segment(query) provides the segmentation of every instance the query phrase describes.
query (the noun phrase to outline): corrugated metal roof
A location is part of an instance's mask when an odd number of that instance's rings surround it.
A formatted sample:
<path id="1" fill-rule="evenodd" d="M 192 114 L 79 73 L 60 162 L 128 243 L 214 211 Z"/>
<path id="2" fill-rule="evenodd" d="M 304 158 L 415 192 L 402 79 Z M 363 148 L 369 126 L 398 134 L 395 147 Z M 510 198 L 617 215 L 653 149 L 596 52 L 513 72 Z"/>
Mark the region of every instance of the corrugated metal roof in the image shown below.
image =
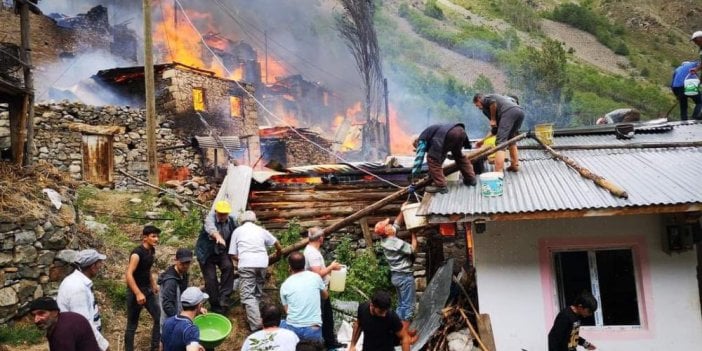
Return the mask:
<path id="1" fill-rule="evenodd" d="M 197 142 L 197 146 L 201 148 L 221 148 L 220 144 L 215 137 L 208 136 L 195 136 L 194 138 Z M 219 138 L 228 150 L 232 150 L 241 149 L 240 139 L 236 136 L 220 136 Z"/>
<path id="2" fill-rule="evenodd" d="M 637 127 L 637 132 L 632 140 L 620 140 L 616 138 L 613 132 L 604 134 L 594 133 L 596 134 L 589 133 L 580 135 L 560 136 L 556 133 L 553 146 L 591 145 L 627 145 L 639 143 L 660 143 L 665 142 L 672 143 L 681 142 L 702 141 L 702 123 L 692 121 L 688 122 L 672 122 L 661 125 L 657 125 Z M 532 139 L 525 139 L 519 143 L 519 146 L 537 146 L 537 142 Z"/>
<path id="3" fill-rule="evenodd" d="M 520 173 L 505 173 L 504 186 L 504 195 L 499 197 L 482 197 L 479 186 L 467 187 L 459 183 L 449 185 L 450 193 L 428 196 L 424 214 L 435 215 L 482 215 L 550 211 L 596 209 L 622 207 L 702 203 L 702 148 L 686 148 L 593 150 L 559 151 L 564 155 L 570 157 L 584 167 L 624 188 L 630 194 L 628 199 L 616 198 L 560 161 L 553 159 L 542 150 L 525 150 L 520 153 L 521 162 Z"/>

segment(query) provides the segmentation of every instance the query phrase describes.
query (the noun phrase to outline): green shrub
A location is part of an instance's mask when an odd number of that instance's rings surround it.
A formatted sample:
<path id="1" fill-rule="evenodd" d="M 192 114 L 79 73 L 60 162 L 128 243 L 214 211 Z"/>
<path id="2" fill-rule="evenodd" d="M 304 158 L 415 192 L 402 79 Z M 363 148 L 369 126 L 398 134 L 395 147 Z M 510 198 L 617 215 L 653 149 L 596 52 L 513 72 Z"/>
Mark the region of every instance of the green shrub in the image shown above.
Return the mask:
<path id="1" fill-rule="evenodd" d="M 588 7 L 572 3 L 564 3 L 559 5 L 547 16 L 552 19 L 559 22 L 565 23 L 594 35 L 599 42 L 621 55 L 628 55 L 629 51 L 625 44 L 618 38 L 626 33 L 623 26 L 616 24 L 612 24 L 607 18 L 596 13 Z"/>
<path id="2" fill-rule="evenodd" d="M 285 229 L 276 233 L 276 237 L 282 246 L 286 247 L 295 243 L 301 239 L 300 235 L 301 227 L 296 219 L 289 221 Z M 280 284 L 289 276 L 289 267 L 287 262 L 284 258 L 275 263 L 273 270 L 273 273 L 277 283 Z"/>
<path id="3" fill-rule="evenodd" d="M 497 3 L 497 10 L 502 13 L 506 21 L 513 25 L 515 27 L 523 31 L 529 32 L 531 33 L 540 31 L 540 23 L 539 22 L 540 18 L 534 8 L 528 5 L 528 3 L 522 0 L 499 0 Z"/>
<path id="4" fill-rule="evenodd" d="M 164 231 L 161 237 L 161 241 L 165 243 L 194 242 L 198 236 L 202 226 L 203 210 L 196 208 L 192 208 L 191 210 L 184 214 L 179 211 L 170 210 L 163 213 L 162 217 L 173 219 L 164 223 Z"/>
<path id="5" fill-rule="evenodd" d="M 113 309 L 125 311 L 126 310 L 127 300 L 127 284 L 122 280 L 117 280 L 105 278 L 95 278 L 93 282 L 95 290 L 105 293 Z"/>
<path id="6" fill-rule="evenodd" d="M 31 323 L 27 322 L 18 322 L 16 323 L 0 325 L 0 345 L 11 345 L 15 346 L 26 345 L 30 345 L 42 343 L 44 340 L 45 333 Z"/>
<path id="7" fill-rule="evenodd" d="M 342 300 L 355 301 L 366 301 L 376 290 L 382 289 L 394 294 L 394 288 L 390 281 L 390 269 L 379 247 L 379 241 L 374 247 L 362 250 L 360 254 L 353 253 L 347 254 L 341 251 L 346 250 L 350 251 L 350 245 L 345 247 L 338 246 L 336 251 L 337 257 L 347 257 L 352 256 L 348 270 L 346 281 L 346 290 L 333 296 Z M 375 250 L 375 257 L 372 251 L 370 250 Z"/>
<path id="8" fill-rule="evenodd" d="M 438 6 L 437 1 L 438 0 L 427 0 L 425 4 L 424 10 L 423 12 L 426 16 L 441 20 L 444 19 L 444 14 L 442 9 Z"/>

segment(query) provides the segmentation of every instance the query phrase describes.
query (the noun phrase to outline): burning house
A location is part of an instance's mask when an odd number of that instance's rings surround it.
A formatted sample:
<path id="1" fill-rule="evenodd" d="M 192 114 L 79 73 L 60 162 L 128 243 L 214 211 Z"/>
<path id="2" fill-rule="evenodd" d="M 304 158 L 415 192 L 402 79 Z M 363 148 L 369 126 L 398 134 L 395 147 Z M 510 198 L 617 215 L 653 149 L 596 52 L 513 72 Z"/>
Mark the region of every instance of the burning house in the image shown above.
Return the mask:
<path id="1" fill-rule="evenodd" d="M 257 109 L 251 96 L 254 92 L 253 85 L 218 77 L 215 73 L 176 63 L 155 65 L 157 113 L 160 119 L 172 121 L 171 126 L 186 141 L 198 136 L 236 137 L 242 146 L 229 151 L 230 157 L 244 164 L 253 164 L 260 156 Z M 99 71 L 94 78 L 117 94 L 120 98 L 128 100 L 130 106 L 143 106 L 144 86 L 144 67 L 126 67 Z M 209 158 L 214 162 L 214 149 Z M 219 161 L 226 163 L 227 157 L 222 157 Z"/>
<path id="2" fill-rule="evenodd" d="M 333 155 L 310 142 L 311 141 L 327 150 L 331 150 L 332 146 L 332 142 L 317 133 L 305 128 L 297 128 L 294 130 L 288 127 L 272 127 L 260 129 L 261 153 L 261 158 L 267 162 L 271 168 L 286 168 L 314 164 L 323 164 L 332 163 L 336 160 Z"/>

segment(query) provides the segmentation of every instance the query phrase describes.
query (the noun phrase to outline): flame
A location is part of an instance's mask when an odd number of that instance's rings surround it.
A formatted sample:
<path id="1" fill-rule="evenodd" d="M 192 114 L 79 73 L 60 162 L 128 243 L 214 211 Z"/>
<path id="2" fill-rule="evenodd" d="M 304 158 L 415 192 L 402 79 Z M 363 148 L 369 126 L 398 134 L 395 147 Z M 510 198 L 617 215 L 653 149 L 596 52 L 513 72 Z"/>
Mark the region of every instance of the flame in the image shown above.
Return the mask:
<path id="1" fill-rule="evenodd" d="M 234 72 L 229 75 L 219 62 L 212 55 L 202 43 L 198 31 L 193 28 L 188 21 L 183 18 L 183 14 L 172 6 L 159 6 L 154 3 L 154 13 L 161 14 L 160 19 L 156 19 L 153 35 L 154 40 L 161 48 L 162 53 L 161 62 L 178 62 L 188 66 L 194 67 L 214 72 L 218 76 L 236 80 L 242 78 L 241 67 L 227 67 Z M 217 31 L 208 24 L 215 23 L 210 14 L 185 9 L 186 15 L 196 24 L 206 23 L 209 31 L 205 38 L 209 46 L 219 49 L 228 47 L 228 43 L 220 37 L 212 34 Z M 211 58 L 206 62 L 203 57 Z"/>
<path id="2" fill-rule="evenodd" d="M 278 77 L 283 77 L 287 75 L 287 73 L 281 62 L 275 59 L 269 55 L 266 61 L 265 57 L 259 60 L 261 68 L 261 78 L 264 83 L 268 84 L 272 84 L 276 82 Z"/>
<path id="3" fill-rule="evenodd" d="M 390 103 L 389 110 L 390 132 L 391 154 L 396 155 L 413 155 L 414 152 L 412 144 L 411 135 L 406 132 L 409 128 L 399 119 L 397 109 Z"/>

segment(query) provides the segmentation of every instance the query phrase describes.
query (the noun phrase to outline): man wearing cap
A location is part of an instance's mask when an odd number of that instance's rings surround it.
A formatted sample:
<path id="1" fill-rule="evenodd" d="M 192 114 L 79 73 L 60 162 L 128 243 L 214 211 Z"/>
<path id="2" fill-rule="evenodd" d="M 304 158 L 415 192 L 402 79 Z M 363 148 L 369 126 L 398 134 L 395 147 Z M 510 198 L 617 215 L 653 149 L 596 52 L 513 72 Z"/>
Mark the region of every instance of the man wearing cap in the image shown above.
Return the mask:
<path id="1" fill-rule="evenodd" d="M 35 325 L 40 329 L 45 330 L 49 345 L 49 351 L 99 351 L 100 349 L 93 333 L 91 325 L 86 318 L 79 314 L 74 312 L 60 312 L 57 302 L 49 297 L 43 297 L 33 301 L 30 306 L 30 313 L 33 317 Z"/>
<path id="2" fill-rule="evenodd" d="M 175 263 L 160 275 L 157 282 L 160 288 L 159 299 L 161 310 L 160 326 L 163 327 L 163 324 L 167 318 L 177 315 L 180 311 L 181 307 L 180 301 L 180 297 L 182 293 L 188 286 L 189 277 L 188 272 L 193 256 L 192 251 L 186 248 L 180 248 L 176 251 L 175 258 Z"/>
<path id="3" fill-rule="evenodd" d="M 308 230 L 308 237 L 309 241 L 303 252 L 305 259 L 305 269 L 318 274 L 323 280 L 327 288 L 329 285 L 330 275 L 331 271 L 341 269 L 342 266 L 337 261 L 333 261 L 330 265 L 326 266 L 323 255 L 320 250 L 324 241 L 324 231 L 319 227 L 313 227 Z M 325 346 L 329 349 L 334 349 L 347 346 L 338 342 L 334 330 L 334 321 L 331 303 L 328 297 L 323 295 L 321 300 L 322 322 L 322 330 Z"/>
<path id="4" fill-rule="evenodd" d="M 416 291 L 413 272 L 413 257 L 417 250 L 418 244 L 416 232 L 411 231 L 411 244 L 397 237 L 397 232 L 404 221 L 402 211 L 396 218 L 394 223 L 390 223 L 390 218 L 386 219 L 377 223 L 374 229 L 375 233 L 382 237 L 381 245 L 385 257 L 390 267 L 391 273 L 391 283 L 396 288 L 398 296 L 398 303 L 396 312 L 402 322 L 403 327 L 407 332 L 411 336 L 416 340 L 416 330 L 409 331 L 409 327 L 414 312 Z"/>
<path id="5" fill-rule="evenodd" d="M 200 351 L 205 349 L 199 344 L 200 334 L 198 327 L 192 321 L 197 315 L 206 313 L 203 307 L 204 302 L 208 299 L 208 294 L 202 292 L 199 288 L 193 287 L 189 287 L 184 291 L 180 297 L 181 305 L 182 309 L 180 313 L 167 319 L 164 324 L 161 339 L 163 351 Z"/>
<path id="6" fill-rule="evenodd" d="M 691 69 L 690 71 L 694 73 L 702 73 L 702 30 L 693 33 L 691 37 L 691 41 L 697 45 L 699 49 L 699 62 L 696 68 Z"/>
<path id="7" fill-rule="evenodd" d="M 101 320 L 98 306 L 93 293 L 92 288 L 93 284 L 92 279 L 96 277 L 103 265 L 106 256 L 93 249 L 79 251 L 74 261 L 75 270 L 62 281 L 58 289 L 57 304 L 62 312 L 73 312 L 82 315 L 86 320 L 90 322 L 94 336 L 101 350 L 104 351 L 108 349 L 109 343 L 101 333 Z"/>
<path id="8" fill-rule="evenodd" d="M 225 200 L 216 201 L 213 209 L 208 213 L 196 244 L 196 254 L 205 282 L 205 288 L 208 294 L 212 312 L 225 314 L 230 307 L 228 299 L 233 290 L 234 276 L 234 268 L 230 257 L 227 252 L 233 231 L 237 228 L 238 224 L 235 217 L 231 215 L 231 205 Z M 220 271 L 220 279 L 217 278 L 217 267 Z"/>
<path id="9" fill-rule="evenodd" d="M 139 321 L 141 310 L 145 307 L 151 316 L 153 321 L 151 337 L 151 351 L 155 351 L 159 349 L 160 331 L 160 309 L 157 297 L 159 290 L 151 271 L 154 262 L 155 254 L 155 247 L 158 243 L 161 230 L 155 226 L 147 225 L 143 228 L 142 235 L 142 243 L 131 252 L 125 276 L 128 287 L 127 292 L 127 322 L 124 339 L 125 345 L 125 351 L 134 351 L 134 337 Z"/>
<path id="10" fill-rule="evenodd" d="M 233 259 L 238 261 L 238 270 L 240 278 L 239 288 L 241 303 L 245 307 L 248 323 L 251 331 L 261 330 L 262 324 L 260 313 L 260 300 L 263 294 L 263 288 L 265 281 L 268 264 L 268 256 L 267 247 L 275 246 L 277 257 L 282 253 L 282 247 L 275 237 L 264 228 L 255 224 L 256 216 L 253 211 L 245 211 L 240 217 L 240 226 L 235 229 L 231 237 L 229 252 Z"/>

